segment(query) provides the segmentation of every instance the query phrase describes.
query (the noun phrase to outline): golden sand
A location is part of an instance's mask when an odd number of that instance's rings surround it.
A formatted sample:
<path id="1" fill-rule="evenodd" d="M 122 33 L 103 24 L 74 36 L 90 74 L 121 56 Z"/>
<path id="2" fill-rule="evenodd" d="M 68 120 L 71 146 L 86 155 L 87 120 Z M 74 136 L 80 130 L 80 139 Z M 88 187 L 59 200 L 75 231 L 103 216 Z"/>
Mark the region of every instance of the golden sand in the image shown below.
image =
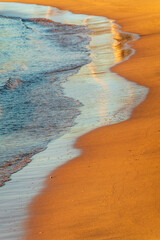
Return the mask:
<path id="1" fill-rule="evenodd" d="M 40 195 L 35 198 L 30 207 L 30 218 L 27 225 L 27 235 L 24 240 L 74 240 L 91 239 L 106 240 L 110 239 L 127 240 L 160 240 L 160 121 L 160 113 L 159 109 L 160 103 L 160 69 L 159 65 L 160 61 L 160 0 L 107 0 L 81 0 L 77 1 L 73 0 L 61 1 L 28 0 L 22 2 L 50 5 L 64 9 L 70 10 L 76 13 L 84 13 L 94 15 L 101 15 L 116 20 L 123 28 L 121 30 L 140 34 L 141 39 L 131 44 L 137 53 L 129 60 L 116 66 L 111 70 L 130 80 L 150 88 L 150 92 L 146 100 L 139 106 L 135 110 L 131 119 L 125 122 L 107 127 L 100 128 L 78 139 L 75 147 L 83 149 L 83 154 L 79 157 L 69 162 L 52 173 L 52 178 L 48 178 L 45 189 Z"/>

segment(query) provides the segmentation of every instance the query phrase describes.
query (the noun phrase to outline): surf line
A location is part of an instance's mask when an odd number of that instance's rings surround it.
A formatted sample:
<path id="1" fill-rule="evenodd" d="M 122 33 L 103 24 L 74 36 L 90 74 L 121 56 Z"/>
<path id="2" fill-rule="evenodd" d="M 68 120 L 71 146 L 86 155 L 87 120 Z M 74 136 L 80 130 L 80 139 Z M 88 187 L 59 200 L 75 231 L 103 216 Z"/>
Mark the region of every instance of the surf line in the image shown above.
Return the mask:
<path id="1" fill-rule="evenodd" d="M 110 71 L 110 68 L 119 62 L 129 58 L 130 55 L 134 53 L 127 44 L 129 41 L 133 40 L 130 34 L 121 32 L 115 26 L 112 20 L 102 17 L 74 14 L 68 11 L 62 11 L 55 8 L 32 5 L 27 5 L 25 11 L 33 7 L 37 11 L 41 9 L 41 16 L 61 23 L 75 24 L 87 26 L 92 32 L 88 35 L 92 38 L 89 47 L 91 51 L 91 62 L 80 69 L 78 73 L 71 77 L 63 85 L 65 95 L 73 98 L 79 101 L 84 105 L 81 108 L 81 113 L 76 120 L 76 125 L 71 128 L 68 132 L 56 140 L 49 143 L 46 150 L 33 156 L 32 162 L 20 171 L 12 175 L 12 180 L 6 183 L 4 187 L 0 189 L 1 198 L 0 203 L 1 220 L 3 219 L 2 229 L 1 234 L 4 239 L 10 239 L 15 240 L 24 234 L 23 224 L 28 216 L 28 207 L 32 199 L 44 189 L 46 177 L 49 176 L 50 171 L 55 169 L 70 160 L 80 155 L 81 151 L 72 147 L 77 139 L 77 138 L 99 127 L 115 124 L 129 119 L 134 108 L 144 100 L 148 92 L 147 88 L 128 81 L 117 74 Z M 35 16 L 35 10 L 32 14 Z M 22 4 L 23 5 L 24 9 L 26 5 Z M 43 9 L 44 14 L 42 14 Z"/>

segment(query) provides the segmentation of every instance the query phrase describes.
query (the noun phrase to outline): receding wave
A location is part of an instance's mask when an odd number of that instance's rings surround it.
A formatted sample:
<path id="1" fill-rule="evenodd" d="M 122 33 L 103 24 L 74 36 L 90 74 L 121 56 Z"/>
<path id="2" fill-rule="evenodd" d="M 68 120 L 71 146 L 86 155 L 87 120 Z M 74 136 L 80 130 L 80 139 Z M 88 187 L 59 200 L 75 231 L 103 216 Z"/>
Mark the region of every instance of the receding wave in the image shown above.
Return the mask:
<path id="1" fill-rule="evenodd" d="M 75 124 L 75 118 L 80 112 L 81 103 L 70 97 L 65 96 L 61 84 L 66 81 L 68 77 L 76 73 L 84 65 L 90 62 L 89 51 L 86 47 L 90 40 L 87 34 L 89 32 L 85 26 L 80 26 L 68 24 L 62 24 L 43 18 L 30 18 L 25 19 L 17 17 L 0 16 L 0 23 L 2 34 L 0 38 L 1 46 L 1 64 L 0 95 L 1 114 L 0 119 L 0 186 L 8 179 L 10 175 L 23 167 L 29 162 L 34 154 L 45 149 L 48 142 L 64 133 L 67 129 Z"/>
<path id="2" fill-rule="evenodd" d="M 44 181 L 51 170 L 55 169 L 80 154 L 80 150 L 73 147 L 77 138 L 96 128 L 121 122 L 129 119 L 134 108 L 143 101 L 148 93 L 148 89 L 124 78 L 110 71 L 111 67 L 118 62 L 129 58 L 129 56 L 135 52 L 126 44 L 138 35 L 120 32 L 112 21 L 104 17 L 91 16 L 72 13 L 68 11 L 62 11 L 52 7 L 12 3 L 0 3 L 0 14 L 9 18 L 0 18 L 1 28 L 1 57 L 2 61 L 0 88 L 0 114 L 2 126 L 0 134 L 1 146 L 1 157 L 3 151 L 5 158 L 1 160 L 6 164 L 4 169 L 13 170 L 13 164 L 15 169 L 22 168 L 27 162 L 31 162 L 20 171 L 12 175 L 12 181 L 7 182 L 0 190 L 0 210 L 1 238 L 8 240 L 16 240 L 21 238 L 24 232 L 23 224 L 27 215 L 26 208 L 32 198 L 42 190 Z M 16 151 L 17 155 L 14 161 L 6 162 Z"/>

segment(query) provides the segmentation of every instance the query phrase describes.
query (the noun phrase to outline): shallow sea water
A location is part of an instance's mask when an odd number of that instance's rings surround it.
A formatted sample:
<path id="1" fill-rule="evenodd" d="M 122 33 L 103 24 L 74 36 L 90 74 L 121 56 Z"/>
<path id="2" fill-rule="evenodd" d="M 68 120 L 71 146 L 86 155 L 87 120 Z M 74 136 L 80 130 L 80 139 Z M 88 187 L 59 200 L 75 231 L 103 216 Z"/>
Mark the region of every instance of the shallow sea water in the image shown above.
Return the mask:
<path id="1" fill-rule="evenodd" d="M 109 70 L 116 62 L 116 54 L 114 46 L 116 40 L 113 40 L 114 34 L 114 22 L 104 17 L 74 14 L 68 11 L 63 11 L 51 7 L 10 3 L 0 3 L 1 24 L 8 24 L 7 28 L 14 28 L 15 47 L 4 41 L 6 37 L 2 36 L 2 45 L 8 46 L 8 53 L 12 52 L 11 57 L 5 53 L 3 57 L 1 87 L 1 122 L 3 127 L 1 137 L 1 155 L 4 163 L 5 159 L 3 148 L 12 158 L 15 151 L 20 158 L 26 153 L 24 164 L 32 159 L 31 163 L 11 176 L 11 181 L 6 182 L 0 189 L 0 218 L 1 230 L 0 239 L 14 240 L 21 239 L 24 233 L 23 225 L 28 213 L 27 208 L 33 197 L 41 191 L 44 186 L 44 181 L 51 171 L 80 154 L 80 150 L 74 149 L 73 145 L 78 137 L 96 128 L 121 122 L 129 119 L 134 108 L 143 101 L 148 93 L 148 89 L 126 80 Z M 25 46 L 24 51 L 19 51 L 19 45 Z M 2 32 L 4 36 L 6 27 Z M 3 46 L 1 53 L 5 50 Z M 6 114 L 3 112 L 6 107 Z M 7 65 L 10 60 L 11 65 Z M 5 99 L 9 98 L 10 102 Z"/>
<path id="2" fill-rule="evenodd" d="M 61 83 L 66 81 L 68 77 L 76 73 L 84 65 L 90 62 L 89 49 L 85 48 L 89 43 L 88 30 L 85 26 L 71 25 L 56 23 L 47 19 L 31 18 L 27 18 L 24 14 L 24 18 L 9 16 L 0 16 L 0 27 L 1 31 L 0 40 L 1 49 L 0 54 L 1 61 L 0 94 L 0 104 L 1 108 L 0 125 L 0 186 L 13 173 L 29 162 L 31 157 L 36 153 L 45 149 L 49 141 L 63 133 L 70 127 L 74 125 L 74 119 L 80 112 L 81 103 L 71 98 L 64 95 Z"/>

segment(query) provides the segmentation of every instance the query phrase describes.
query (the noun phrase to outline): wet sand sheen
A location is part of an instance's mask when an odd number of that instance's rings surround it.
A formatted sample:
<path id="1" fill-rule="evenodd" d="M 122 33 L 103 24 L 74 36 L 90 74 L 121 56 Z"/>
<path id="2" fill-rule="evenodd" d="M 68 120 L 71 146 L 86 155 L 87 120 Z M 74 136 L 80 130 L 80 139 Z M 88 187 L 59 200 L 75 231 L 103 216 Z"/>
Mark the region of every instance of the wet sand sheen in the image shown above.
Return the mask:
<path id="1" fill-rule="evenodd" d="M 152 35 L 153 31 L 157 31 L 159 25 L 158 21 L 153 23 L 149 21 L 156 18 L 157 14 L 151 3 L 147 2 L 149 8 L 144 8 L 146 2 L 130 1 L 125 1 L 122 6 L 120 1 L 112 1 L 108 1 L 105 11 L 101 8 L 105 8 L 105 2 L 99 2 L 95 7 L 93 3 L 90 10 L 87 11 L 87 6 L 79 4 L 77 7 L 71 0 L 68 4 L 71 10 L 75 10 L 87 12 L 92 12 L 98 14 L 106 15 L 113 18 L 120 18 L 119 23 L 125 26 L 125 30 L 139 33 L 143 35 L 149 34 L 133 44 L 137 51 L 135 55 L 128 61 L 113 68 L 112 71 L 116 71 L 124 76 L 128 79 L 149 86 L 151 89 L 148 99 L 135 110 L 131 120 L 109 127 L 98 129 L 80 138 L 75 147 L 83 149 L 83 154 L 79 157 L 52 173 L 52 179 L 47 182 L 47 186 L 43 193 L 35 199 L 31 208 L 31 218 L 29 222 L 29 226 L 32 230 L 28 232 L 26 239 L 32 238 L 37 239 L 113 239 L 128 239 L 132 240 L 159 239 L 160 235 L 160 221 L 159 198 L 160 194 L 159 185 L 160 179 L 159 168 L 159 132 L 160 128 L 158 107 L 159 103 L 158 97 L 159 93 L 159 87 L 157 70 L 158 64 L 156 57 L 159 52 L 159 34 Z M 142 4 L 140 9 L 131 10 L 135 5 Z M 56 3 L 60 7 L 69 7 L 64 4 Z M 157 0 L 155 4 L 158 9 L 160 7 Z M 151 12 L 152 17 L 148 16 L 147 12 Z M 123 11 L 119 12 L 119 5 Z M 128 15 L 135 15 L 128 19 Z M 82 2 L 87 4 L 87 0 Z M 102 9 L 101 12 L 96 9 Z M 117 2 L 117 6 L 113 5 Z"/>
<path id="2" fill-rule="evenodd" d="M 78 72 L 70 75 L 67 81 L 63 81 L 64 95 L 81 103 L 81 113 L 76 120 L 77 124 L 72 126 L 68 131 L 58 138 L 53 140 L 48 144 L 47 149 L 34 155 L 30 164 L 12 176 L 12 181 L 8 182 L 4 187 L 0 189 L 0 213 L 1 211 L 0 221 L 2 225 L 1 230 L 1 237 L 8 240 L 19 239 L 22 234 L 22 222 L 28 215 L 26 208 L 30 202 L 43 188 L 44 179 L 49 174 L 51 169 L 55 169 L 70 160 L 80 155 L 80 151 L 72 148 L 77 138 L 87 133 L 92 130 L 102 126 L 114 124 L 128 119 L 134 107 L 145 99 L 148 89 L 129 81 L 119 76 L 115 73 L 110 72 L 110 68 L 114 65 L 116 56 L 116 62 L 124 60 L 124 56 L 128 58 L 132 50 L 126 45 L 127 41 L 135 40 L 139 37 L 134 34 L 123 33 L 118 30 L 118 26 L 112 21 L 104 17 L 82 15 L 74 14 L 68 11 L 62 11 L 58 9 L 46 6 L 30 5 L 14 3 L 1 4 L 0 14 L 12 17 L 35 18 L 41 16 L 42 19 L 46 17 L 52 21 L 57 21 L 61 24 L 69 24 L 84 25 L 88 33 L 86 40 L 90 38 L 88 49 L 91 54 L 89 63 L 81 67 Z M 39 91 L 37 94 L 41 100 L 45 98 Z M 54 103 L 54 95 L 52 90 L 52 99 L 51 103 Z M 74 35 L 71 40 L 74 46 Z M 74 56 L 78 57 L 74 50 Z M 54 112 L 53 108 L 49 113 Z M 55 77 L 55 75 L 51 75 L 51 78 Z M 51 80 L 49 84 L 52 88 Z M 81 33 L 79 28 L 78 33 Z M 45 81 L 45 88 L 47 84 Z M 44 123 L 46 122 L 43 117 Z"/>
<path id="3" fill-rule="evenodd" d="M 159 102 L 158 57 L 160 50 L 160 45 L 159 28 L 160 22 L 159 18 L 160 6 L 159 2 L 155 1 L 153 6 L 151 1 L 124 1 L 115 0 L 105 3 L 102 1 L 97 2 L 93 1 L 88 11 L 87 7 L 88 1 L 79 1 L 78 4 L 72 1 L 62 2 L 54 1 L 55 6 L 81 12 L 98 15 L 103 15 L 114 19 L 118 19 L 119 24 L 126 27 L 122 30 L 140 33 L 143 37 L 137 42 L 133 44 L 137 52 L 130 60 L 115 67 L 112 70 L 124 76 L 128 79 L 149 87 L 151 89 L 147 100 L 136 109 L 131 120 L 115 125 L 98 129 L 80 138 L 76 144 L 77 148 L 83 149 L 83 154 L 78 158 L 74 160 L 52 173 L 52 178 L 47 182 L 47 186 L 43 193 L 35 199 L 31 208 L 31 213 L 32 217 L 29 223 L 30 230 L 26 239 L 115 239 L 139 240 L 159 239 L 160 235 L 160 217 L 159 202 L 160 190 L 159 186 L 160 178 L 159 170 L 160 172 L 159 159 L 160 161 L 159 142 L 160 127 L 159 118 Z"/>

